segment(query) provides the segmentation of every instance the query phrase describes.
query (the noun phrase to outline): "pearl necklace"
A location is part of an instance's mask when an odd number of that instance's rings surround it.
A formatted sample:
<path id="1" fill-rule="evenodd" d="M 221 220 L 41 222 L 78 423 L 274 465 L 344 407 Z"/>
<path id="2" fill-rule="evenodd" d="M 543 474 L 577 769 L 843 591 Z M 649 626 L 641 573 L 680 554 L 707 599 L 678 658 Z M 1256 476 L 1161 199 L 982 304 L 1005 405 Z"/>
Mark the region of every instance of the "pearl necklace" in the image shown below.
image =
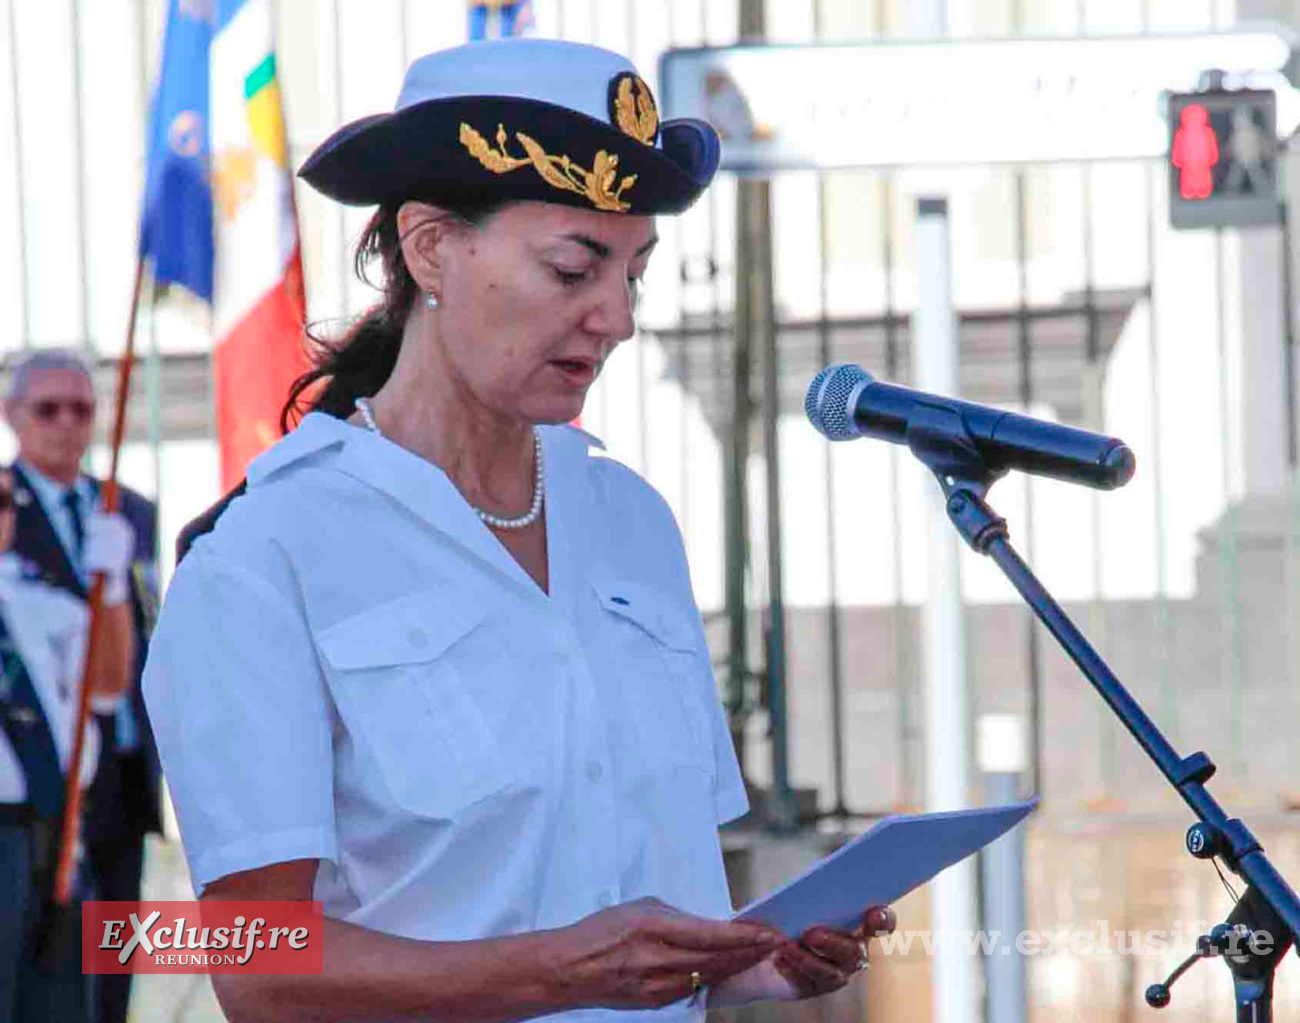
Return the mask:
<path id="1" fill-rule="evenodd" d="M 541 438 L 535 427 L 533 431 L 535 463 L 535 477 L 533 494 L 529 510 L 525 515 L 517 518 L 505 518 L 493 515 L 471 504 L 470 507 L 485 524 L 493 528 L 507 530 L 518 530 L 528 527 L 538 520 L 543 508 L 544 500 L 544 473 Z M 378 436 L 384 436 L 375 421 L 372 409 L 367 398 L 358 396 L 354 405 L 360 413 L 367 427 Z"/>

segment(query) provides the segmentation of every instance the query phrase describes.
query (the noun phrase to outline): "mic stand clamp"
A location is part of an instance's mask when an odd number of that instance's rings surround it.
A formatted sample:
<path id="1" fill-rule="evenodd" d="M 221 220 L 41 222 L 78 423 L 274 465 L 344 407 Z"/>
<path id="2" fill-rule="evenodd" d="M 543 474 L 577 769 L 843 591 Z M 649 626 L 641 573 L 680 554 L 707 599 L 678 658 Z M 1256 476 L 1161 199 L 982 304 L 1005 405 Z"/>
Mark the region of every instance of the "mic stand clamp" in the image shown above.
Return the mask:
<path id="1" fill-rule="evenodd" d="M 1293 937 L 1280 916 L 1256 888 L 1250 885 L 1228 918 L 1228 948 L 1222 953 L 1233 977 L 1238 1023 L 1253 1023 L 1257 1020 L 1270 1020 L 1275 970 L 1291 945 Z"/>
<path id="2" fill-rule="evenodd" d="M 955 409 L 922 405 L 909 418 L 907 442 L 914 454 L 936 475 L 945 496 L 947 517 L 976 552 L 989 555 L 1201 822 L 1188 829 L 1185 848 L 1196 858 L 1222 858 L 1230 870 L 1247 880 L 1248 888 L 1227 920 L 1198 941 L 1197 952 L 1177 968 L 1165 984 L 1148 988 L 1148 1002 L 1155 1008 L 1169 1003 L 1169 986 L 1199 959 L 1221 955 L 1233 975 L 1238 1023 L 1270 1023 L 1274 970 L 1300 932 L 1300 899 L 1267 858 L 1260 843 L 1240 819 L 1230 818 L 1204 786 L 1217 768 L 1203 751 L 1181 758 L 1009 542 L 1007 523 L 984 502 L 988 490 L 1006 470 L 987 464 Z"/>
<path id="3" fill-rule="evenodd" d="M 1271 1018 L 1272 991 L 1275 971 L 1290 944 L 1284 923 L 1253 887 L 1248 887 L 1226 922 L 1213 928 L 1209 934 L 1198 938 L 1196 952 L 1176 968 L 1164 983 L 1150 985 L 1145 991 L 1145 1001 L 1153 1008 L 1163 1008 L 1170 1004 L 1172 985 L 1194 964 L 1204 958 L 1222 957 L 1233 976 L 1237 1023 L 1250 1023 Z"/>
<path id="4" fill-rule="evenodd" d="M 907 437 L 909 449 L 936 475 L 947 501 L 946 510 L 949 518 L 967 543 L 979 553 L 987 554 L 989 546 L 997 539 L 1006 539 L 1009 535 L 1006 520 L 996 515 L 983 500 L 988 490 L 1005 472 L 992 472 L 969 436 L 960 415 L 948 407 L 919 405 L 909 422 Z"/>

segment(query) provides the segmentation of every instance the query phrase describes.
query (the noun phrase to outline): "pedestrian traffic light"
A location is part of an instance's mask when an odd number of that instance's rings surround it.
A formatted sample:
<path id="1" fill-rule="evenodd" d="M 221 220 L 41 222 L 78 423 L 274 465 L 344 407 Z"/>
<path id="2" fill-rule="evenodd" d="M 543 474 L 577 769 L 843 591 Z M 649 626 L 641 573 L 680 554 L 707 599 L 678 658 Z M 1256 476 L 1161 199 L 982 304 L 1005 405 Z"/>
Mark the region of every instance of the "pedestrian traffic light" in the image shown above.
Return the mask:
<path id="1" fill-rule="evenodd" d="M 1278 170 L 1276 135 L 1276 96 L 1270 90 L 1236 90 L 1175 94 L 1168 100 L 1170 139 L 1168 153 L 1171 225 L 1178 229 L 1245 226 L 1272 223 L 1279 219 Z"/>

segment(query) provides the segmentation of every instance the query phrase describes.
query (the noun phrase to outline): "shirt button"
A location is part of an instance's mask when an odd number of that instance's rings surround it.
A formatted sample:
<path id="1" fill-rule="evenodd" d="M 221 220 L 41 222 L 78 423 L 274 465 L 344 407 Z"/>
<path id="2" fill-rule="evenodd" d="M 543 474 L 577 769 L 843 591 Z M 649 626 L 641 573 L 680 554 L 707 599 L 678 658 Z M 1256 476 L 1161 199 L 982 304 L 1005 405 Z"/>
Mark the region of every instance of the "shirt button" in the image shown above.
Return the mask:
<path id="1" fill-rule="evenodd" d="M 593 782 L 599 781 L 603 775 L 603 766 L 597 761 L 590 761 L 587 767 L 587 776 Z"/>
<path id="2" fill-rule="evenodd" d="M 428 637 L 422 628 L 414 627 L 409 630 L 407 635 L 409 641 L 412 646 L 418 649 L 426 646 L 428 642 Z"/>

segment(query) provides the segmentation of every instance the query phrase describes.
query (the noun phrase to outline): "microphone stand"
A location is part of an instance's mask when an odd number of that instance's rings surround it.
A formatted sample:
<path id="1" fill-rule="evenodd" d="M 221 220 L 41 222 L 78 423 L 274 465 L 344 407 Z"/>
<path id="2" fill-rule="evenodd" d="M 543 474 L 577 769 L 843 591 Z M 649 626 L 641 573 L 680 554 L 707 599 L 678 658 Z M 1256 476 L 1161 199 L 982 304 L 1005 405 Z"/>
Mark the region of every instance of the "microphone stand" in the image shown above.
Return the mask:
<path id="1" fill-rule="evenodd" d="M 936 406 L 918 406 L 908 423 L 907 442 L 914 454 L 936 475 L 945 494 L 947 517 L 975 551 L 990 556 L 1199 819 L 1186 833 L 1186 850 L 1199 859 L 1222 858 L 1230 869 L 1247 882 L 1247 890 L 1226 921 L 1198 940 L 1198 950 L 1163 984 L 1150 985 L 1146 993 L 1148 1004 L 1159 1009 L 1170 1002 L 1169 986 L 1199 959 L 1222 955 L 1233 976 L 1238 1023 L 1271 1023 L 1274 971 L 1300 932 L 1300 899 L 1266 856 L 1258 840 L 1241 820 L 1229 817 L 1204 787 L 1217 768 L 1203 751 L 1181 758 L 1009 542 L 1007 524 L 984 500 L 989 488 L 1006 470 L 990 470 L 956 411 Z"/>

